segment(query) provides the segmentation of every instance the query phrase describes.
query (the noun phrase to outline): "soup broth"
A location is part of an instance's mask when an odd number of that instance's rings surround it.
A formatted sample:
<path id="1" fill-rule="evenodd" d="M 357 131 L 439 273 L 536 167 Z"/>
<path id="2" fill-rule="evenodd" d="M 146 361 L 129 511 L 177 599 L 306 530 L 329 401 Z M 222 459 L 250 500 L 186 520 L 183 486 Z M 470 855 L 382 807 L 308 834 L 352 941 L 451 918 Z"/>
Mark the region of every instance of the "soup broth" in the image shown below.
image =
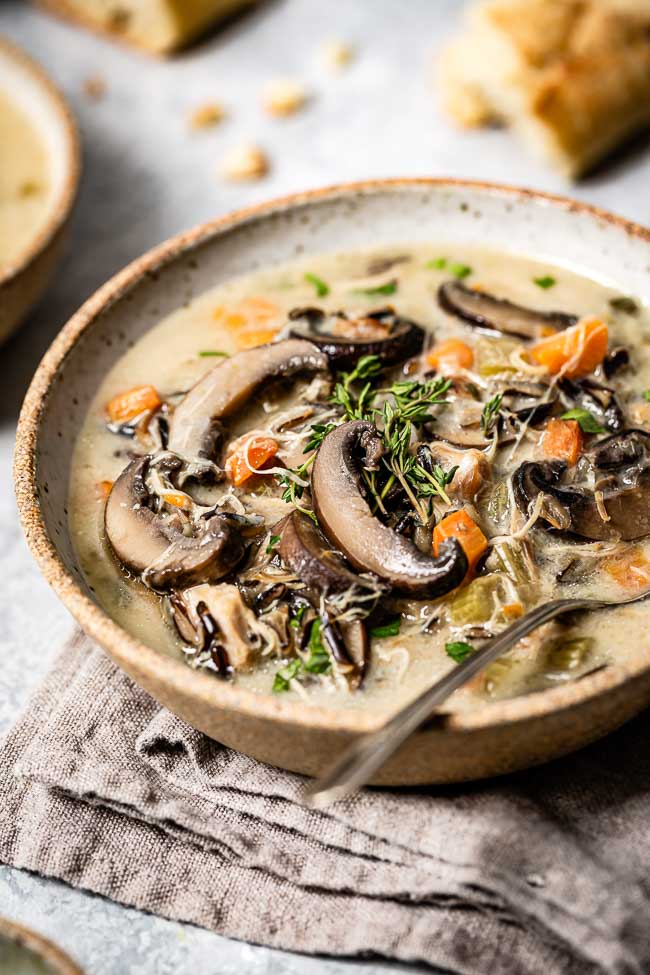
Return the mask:
<path id="1" fill-rule="evenodd" d="M 633 298 L 565 269 L 479 248 L 405 247 L 323 256 L 241 277 L 201 295 L 147 332 L 108 373 L 90 408 L 74 452 L 70 493 L 71 531 L 82 571 L 97 600 L 122 627 L 146 644 L 261 694 L 282 694 L 337 708 L 396 709 L 531 607 L 557 597 L 632 595 L 650 584 L 650 551 L 643 522 L 646 454 L 650 471 L 649 314 Z M 548 625 L 528 637 L 449 701 L 456 710 L 555 686 L 627 657 L 644 637 L 648 608 L 641 604 Z M 149 542 L 161 530 L 167 541 L 150 554 L 131 550 L 140 530 Z M 197 538 L 214 552 L 198 569 Z M 282 357 L 283 343 L 298 343 L 290 367 Z M 134 507 L 138 516 L 129 528 L 119 520 Z M 183 565 L 172 560 L 167 544 L 182 552 Z"/>

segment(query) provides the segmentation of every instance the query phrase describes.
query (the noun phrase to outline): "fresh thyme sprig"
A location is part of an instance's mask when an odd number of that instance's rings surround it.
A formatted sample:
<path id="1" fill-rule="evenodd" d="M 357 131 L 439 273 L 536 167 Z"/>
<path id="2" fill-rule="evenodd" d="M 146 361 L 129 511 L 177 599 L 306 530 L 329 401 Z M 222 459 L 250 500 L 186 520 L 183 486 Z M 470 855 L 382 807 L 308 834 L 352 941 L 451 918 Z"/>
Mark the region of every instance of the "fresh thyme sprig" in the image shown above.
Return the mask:
<path id="1" fill-rule="evenodd" d="M 481 430 L 486 437 L 490 434 L 496 423 L 501 410 L 503 394 L 496 394 L 492 399 L 485 403 L 481 417 Z"/>

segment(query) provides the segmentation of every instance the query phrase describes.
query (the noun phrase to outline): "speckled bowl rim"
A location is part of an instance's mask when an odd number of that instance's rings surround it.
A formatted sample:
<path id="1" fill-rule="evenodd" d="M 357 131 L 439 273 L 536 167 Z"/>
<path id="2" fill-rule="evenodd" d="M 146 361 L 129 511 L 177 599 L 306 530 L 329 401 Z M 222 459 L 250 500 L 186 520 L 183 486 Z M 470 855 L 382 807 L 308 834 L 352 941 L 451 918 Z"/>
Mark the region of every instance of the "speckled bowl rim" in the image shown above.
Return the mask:
<path id="1" fill-rule="evenodd" d="M 12 920 L 0 916 L 0 937 L 4 937 L 12 943 L 27 949 L 50 966 L 54 975 L 84 975 L 82 969 L 61 949 L 54 943 L 40 934 Z"/>
<path id="2" fill-rule="evenodd" d="M 81 148 L 77 126 L 72 112 L 62 93 L 42 67 L 23 50 L 0 34 L 0 51 L 24 68 L 45 94 L 58 120 L 65 141 L 66 170 L 63 182 L 47 221 L 28 243 L 4 269 L 0 268 L 0 289 L 16 278 L 45 251 L 70 216 L 79 188 L 81 169 Z"/>
<path id="3" fill-rule="evenodd" d="M 569 198 L 533 190 L 485 182 L 444 178 L 398 178 L 346 183 L 289 195 L 239 210 L 172 237 L 135 260 L 101 287 L 64 326 L 40 363 L 24 400 L 17 431 L 14 472 L 17 503 L 26 540 L 45 578 L 87 634 L 105 648 L 116 661 L 148 674 L 205 704 L 258 718 L 326 731 L 359 733 L 376 729 L 386 720 L 385 712 L 327 708 L 248 691 L 192 669 L 183 662 L 150 648 L 126 632 L 83 592 L 62 561 L 44 523 L 39 506 L 36 452 L 41 418 L 47 408 L 49 390 L 74 346 L 93 321 L 141 278 L 190 253 L 206 239 L 279 212 L 312 202 L 393 190 L 419 188 L 482 191 L 515 201 L 532 199 L 615 226 L 650 245 L 650 230 L 604 210 Z M 513 699 L 482 704 L 472 711 L 451 713 L 446 717 L 446 729 L 460 732 L 523 722 L 575 707 L 622 684 L 650 668 L 650 647 L 639 650 L 627 665 L 615 664 L 575 682 Z"/>

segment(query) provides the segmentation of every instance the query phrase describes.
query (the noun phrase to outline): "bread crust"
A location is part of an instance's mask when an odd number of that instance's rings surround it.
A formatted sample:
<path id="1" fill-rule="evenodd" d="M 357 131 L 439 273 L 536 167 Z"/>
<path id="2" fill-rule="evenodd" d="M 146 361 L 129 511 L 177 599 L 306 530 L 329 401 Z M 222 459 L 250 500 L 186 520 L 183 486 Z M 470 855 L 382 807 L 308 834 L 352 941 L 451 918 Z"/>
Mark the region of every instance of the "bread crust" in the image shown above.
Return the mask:
<path id="1" fill-rule="evenodd" d="M 650 123 L 650 3 L 646 0 L 485 0 L 471 8 L 465 33 L 446 50 L 442 63 L 443 95 L 448 113 L 463 126 L 475 126 L 498 120 L 518 129 L 527 140 L 572 177 L 583 174 L 629 136 Z"/>
<path id="2" fill-rule="evenodd" d="M 184 26 L 181 19 L 169 29 L 164 37 L 156 38 L 129 30 L 128 24 L 116 17 L 113 22 L 108 18 L 93 15 L 88 9 L 82 9 L 70 0 L 34 0 L 37 6 L 71 23 L 79 25 L 99 35 L 154 56 L 168 56 L 190 43 L 214 24 L 240 9 L 253 5 L 258 0 L 207 0 L 205 14 L 194 18 L 188 26 Z M 171 9 L 173 15 L 174 9 L 184 0 L 151 0 L 151 6 Z M 116 4 L 116 10 L 128 7 L 128 3 Z"/>

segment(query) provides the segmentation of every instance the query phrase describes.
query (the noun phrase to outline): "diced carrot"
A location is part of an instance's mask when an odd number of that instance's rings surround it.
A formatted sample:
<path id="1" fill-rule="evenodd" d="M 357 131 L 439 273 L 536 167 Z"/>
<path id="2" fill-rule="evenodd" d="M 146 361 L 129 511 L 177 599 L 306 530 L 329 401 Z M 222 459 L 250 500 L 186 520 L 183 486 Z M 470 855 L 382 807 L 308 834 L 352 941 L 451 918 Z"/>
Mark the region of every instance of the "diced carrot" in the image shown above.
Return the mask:
<path id="1" fill-rule="evenodd" d="M 266 344 L 272 341 L 277 334 L 279 330 L 278 328 L 256 328 L 252 329 L 247 329 L 240 332 L 237 337 L 237 344 L 240 349 L 247 349 Z"/>
<path id="2" fill-rule="evenodd" d="M 449 374 L 459 369 L 470 369 L 474 361 L 473 349 L 460 339 L 450 338 L 436 345 L 427 355 L 427 360 L 430 365 L 443 373 Z"/>
<path id="3" fill-rule="evenodd" d="M 188 495 L 181 492 L 175 492 L 169 491 L 163 495 L 164 502 L 168 504 L 183 510 L 188 510 L 192 507 L 192 502 Z"/>
<path id="4" fill-rule="evenodd" d="M 225 326 L 230 330 L 236 332 L 246 326 L 247 320 L 245 316 L 237 313 L 231 313 L 225 315 L 224 322 Z"/>
<path id="5" fill-rule="evenodd" d="M 600 567 L 620 586 L 631 591 L 641 591 L 650 587 L 650 563 L 641 548 L 635 546 L 628 550 L 601 560 Z"/>
<path id="6" fill-rule="evenodd" d="M 161 405 L 162 401 L 156 389 L 150 385 L 143 385 L 117 395 L 106 404 L 106 414 L 112 422 L 124 422 L 146 412 L 154 411 Z"/>
<path id="7" fill-rule="evenodd" d="M 468 575 L 473 572 L 479 560 L 487 548 L 487 539 L 481 530 L 465 510 L 460 510 L 445 517 L 435 526 L 433 534 L 433 549 L 434 555 L 438 555 L 440 543 L 444 540 L 450 538 L 456 538 L 460 543 L 468 559 Z"/>
<path id="8" fill-rule="evenodd" d="M 276 304 L 269 300 L 261 297 L 249 297 L 244 299 L 239 303 L 238 310 L 244 316 L 251 322 L 262 325 L 277 317 L 280 313 L 280 309 Z"/>
<path id="9" fill-rule="evenodd" d="M 524 612 L 524 607 L 519 601 L 514 603 L 504 604 L 502 607 L 502 611 L 504 618 L 508 621 L 520 618 Z"/>
<path id="10" fill-rule="evenodd" d="M 583 318 L 578 324 L 547 338 L 541 340 L 530 348 L 529 353 L 534 362 L 544 366 L 553 374 L 559 373 L 570 378 L 582 376 L 592 372 L 606 355 L 608 342 L 608 329 L 606 324 L 597 317 Z"/>
<path id="11" fill-rule="evenodd" d="M 109 480 L 102 480 L 97 483 L 96 487 L 97 493 L 97 497 L 102 500 L 107 499 L 112 489 L 114 482 Z"/>
<path id="12" fill-rule="evenodd" d="M 235 486 L 239 486 L 256 473 L 263 473 L 262 467 L 278 453 L 278 443 L 270 437 L 254 436 L 243 441 L 228 458 L 225 465 L 226 472 Z"/>
<path id="13" fill-rule="evenodd" d="M 547 423 L 540 442 L 545 456 L 554 459 L 566 460 L 569 465 L 575 465 L 582 450 L 583 442 L 582 432 L 577 421 L 573 420 L 565 420 L 557 418 L 551 418 Z"/>

